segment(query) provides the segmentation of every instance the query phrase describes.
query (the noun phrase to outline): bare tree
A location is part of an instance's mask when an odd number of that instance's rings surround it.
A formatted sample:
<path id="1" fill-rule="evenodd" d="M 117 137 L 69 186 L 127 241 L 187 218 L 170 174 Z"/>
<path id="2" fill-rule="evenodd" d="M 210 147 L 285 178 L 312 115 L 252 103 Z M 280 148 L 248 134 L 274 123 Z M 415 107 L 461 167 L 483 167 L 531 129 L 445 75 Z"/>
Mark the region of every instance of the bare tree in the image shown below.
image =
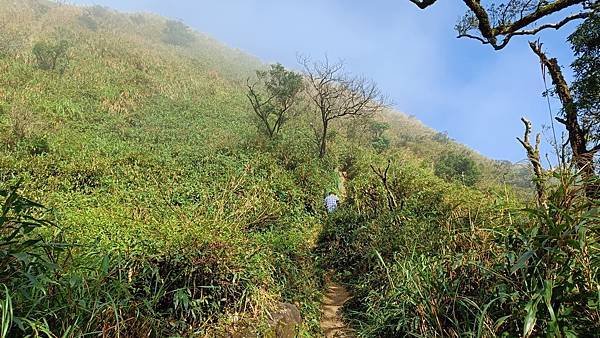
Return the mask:
<path id="1" fill-rule="evenodd" d="M 308 95 L 316 107 L 320 120 L 320 129 L 316 129 L 316 136 L 319 148 L 319 157 L 324 157 L 327 150 L 327 138 L 331 120 L 347 117 L 359 117 L 370 116 L 382 110 L 386 106 L 386 101 L 376 84 L 364 77 L 352 76 L 345 72 L 343 62 L 330 63 L 327 58 L 321 62 L 314 62 L 307 58 L 299 57 L 299 63 L 303 66 L 305 76 L 308 83 Z"/>

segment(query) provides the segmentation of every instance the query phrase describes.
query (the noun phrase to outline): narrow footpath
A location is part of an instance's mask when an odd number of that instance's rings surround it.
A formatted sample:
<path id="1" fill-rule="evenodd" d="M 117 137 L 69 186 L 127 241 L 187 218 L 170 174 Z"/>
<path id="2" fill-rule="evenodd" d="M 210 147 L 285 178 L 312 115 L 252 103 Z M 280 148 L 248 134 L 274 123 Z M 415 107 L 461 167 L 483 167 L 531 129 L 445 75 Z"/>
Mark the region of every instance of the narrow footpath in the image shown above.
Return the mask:
<path id="1" fill-rule="evenodd" d="M 326 338 L 351 338 L 355 336 L 351 328 L 350 328 L 344 323 L 341 311 L 341 309 L 346 301 L 347 302 L 352 296 L 344 286 L 332 280 L 331 275 L 333 273 L 328 273 L 325 278 L 325 289 L 322 307 L 322 315 L 320 325 Z M 342 198 L 346 198 L 346 191 L 345 186 L 346 180 L 345 173 L 338 169 L 337 172 L 339 177 L 338 186 L 338 193 Z"/>
<path id="2" fill-rule="evenodd" d="M 341 309 L 345 302 L 351 298 L 350 294 L 344 286 L 331 280 L 328 276 L 326 279 L 326 288 L 322 308 L 322 316 L 320 324 L 326 338 L 349 338 L 354 337 L 352 330 L 344 323 L 341 312 Z"/>

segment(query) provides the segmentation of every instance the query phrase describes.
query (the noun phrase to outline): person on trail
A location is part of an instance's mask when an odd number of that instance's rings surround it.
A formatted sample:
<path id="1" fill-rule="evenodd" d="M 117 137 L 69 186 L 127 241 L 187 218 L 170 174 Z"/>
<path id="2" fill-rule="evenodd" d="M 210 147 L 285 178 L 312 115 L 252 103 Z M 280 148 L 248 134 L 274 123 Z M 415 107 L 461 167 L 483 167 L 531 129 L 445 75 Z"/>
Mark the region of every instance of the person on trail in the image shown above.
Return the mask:
<path id="1" fill-rule="evenodd" d="M 338 206 L 339 200 L 338 196 L 333 193 L 334 192 L 329 192 L 328 196 L 325 198 L 324 203 L 328 213 L 333 213 L 331 212 L 335 211 Z"/>

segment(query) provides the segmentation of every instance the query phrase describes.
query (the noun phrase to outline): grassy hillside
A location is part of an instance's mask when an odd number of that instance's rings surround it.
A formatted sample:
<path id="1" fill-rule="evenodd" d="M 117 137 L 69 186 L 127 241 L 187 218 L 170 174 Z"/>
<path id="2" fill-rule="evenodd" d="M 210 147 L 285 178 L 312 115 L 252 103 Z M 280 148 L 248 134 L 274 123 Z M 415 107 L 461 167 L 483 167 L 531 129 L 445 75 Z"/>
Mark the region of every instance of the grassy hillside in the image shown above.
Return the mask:
<path id="1" fill-rule="evenodd" d="M 241 332 L 273 333 L 272 316 L 284 302 L 297 305 L 304 320 L 300 328 L 300 336 L 320 336 L 318 322 L 324 268 L 342 271 L 357 295 L 354 318 L 362 336 L 420 332 L 423 335 L 468 332 L 473 322 L 486 321 L 478 326 L 494 334 L 492 322 L 503 313 L 495 308 L 492 317 L 467 316 L 453 326 L 445 322 L 438 325 L 435 308 L 416 307 L 410 315 L 400 311 L 398 297 L 405 301 L 402 286 L 413 291 L 403 273 L 416 269 L 437 275 L 423 284 L 432 292 L 454 291 L 457 296 L 463 285 L 458 277 L 472 272 L 469 267 L 498 268 L 508 252 L 499 229 L 529 229 L 534 222 L 516 210 L 527 204 L 518 196 L 528 193 L 521 168 L 490 161 L 424 126 L 416 120 L 396 112 L 387 112 L 373 119 L 337 121 L 331 136 L 329 156 L 317 160 L 308 104 L 302 117 L 290 122 L 278 139 L 269 141 L 258 132 L 245 94 L 243 80 L 264 66 L 257 60 L 186 28 L 182 24 L 149 14 L 122 14 L 100 7 L 74 7 L 36 0 L 0 2 L 0 191 L 2 192 L 3 216 L 0 231 L 0 336 L 82 336 L 84 334 L 111 336 L 226 335 Z M 328 219 L 323 213 L 322 196 L 328 190 L 340 186 L 340 171 L 347 183 L 343 211 Z M 490 300 L 470 291 L 481 286 L 482 294 L 498 287 L 492 274 L 484 276 L 488 284 L 465 280 L 469 292 L 459 294 L 482 308 Z M 516 308 L 514 322 L 499 327 L 517 333 L 520 322 L 520 305 L 528 294 L 519 294 L 519 302 L 502 303 L 505 308 Z M 391 163 L 389 192 L 371 170 Z M 391 190 L 402 207 L 386 211 L 387 199 Z M 444 315 L 457 303 L 447 303 L 447 298 L 432 298 L 446 304 Z M 522 247 L 514 248 L 508 261 L 514 263 Z M 453 288 L 443 289 L 438 282 L 451 279 Z M 411 331 L 389 329 L 411 324 Z M 428 319 L 418 331 L 417 321 Z"/>
<path id="2" fill-rule="evenodd" d="M 145 332 L 190 332 L 206 329 L 206 323 L 227 322 L 230 330 L 246 317 L 261 317 L 279 301 L 304 303 L 307 327 L 314 326 L 309 314 L 315 315 L 311 283 L 316 283 L 308 257 L 318 229 L 318 219 L 304 209 L 319 202 L 321 193 L 333 176 L 320 165 L 301 161 L 310 144 L 295 144 L 299 163 L 294 171 L 284 169 L 277 156 L 258 147 L 244 95 L 234 82 L 261 66 L 255 59 L 232 51 L 203 36 L 193 34 L 191 42 L 183 47 L 164 42 L 165 19 L 144 15 L 123 15 L 101 8 L 79 8 L 35 1 L 2 2 L 2 47 L 0 93 L 2 124 L 0 162 L 0 185 L 4 190 L 21 181 L 21 193 L 53 209 L 53 215 L 43 214 L 58 222 L 64 242 L 77 244 L 67 253 L 60 253 L 66 274 L 57 287 L 60 293 L 75 286 L 79 293 L 76 297 L 58 298 L 44 292 L 50 281 L 38 279 L 12 294 L 16 313 L 22 314 L 28 302 L 42 301 L 27 317 L 41 324 L 45 320 L 54 332 L 100 330 L 111 337 L 117 332 L 135 335 Z M 63 72 L 41 69 L 32 51 L 39 42 L 55 45 L 64 40 L 68 45 L 68 65 Z M 28 294 L 28 286 L 46 295 Z M 47 236 L 56 236 L 59 230 L 47 230 Z"/>

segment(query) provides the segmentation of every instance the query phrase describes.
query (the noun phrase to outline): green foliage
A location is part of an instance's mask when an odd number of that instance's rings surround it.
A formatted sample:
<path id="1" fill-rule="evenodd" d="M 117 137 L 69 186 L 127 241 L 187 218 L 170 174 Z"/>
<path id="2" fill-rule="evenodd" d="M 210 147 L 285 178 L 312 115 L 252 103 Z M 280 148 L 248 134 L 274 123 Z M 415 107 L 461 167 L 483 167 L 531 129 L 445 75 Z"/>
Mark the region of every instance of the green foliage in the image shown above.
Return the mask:
<path id="1" fill-rule="evenodd" d="M 511 209 L 519 204 L 492 183 L 482 192 L 436 178 L 430 165 L 440 152 L 465 149 L 453 142 L 431 142 L 434 132 L 408 117 L 390 112 L 379 120 L 341 121 L 331 124 L 331 151 L 325 159 L 316 160 L 310 117 L 303 115 L 288 120 L 275 142 L 268 142 L 249 127 L 246 91 L 237 84 L 263 66 L 255 59 L 233 51 L 178 24 L 149 15 L 125 16 L 101 7 L 85 8 L 49 5 L 42 11 L 34 1 L 2 3 L 0 24 L 15 39 L 6 58 L 0 58 L 0 108 L 1 112 L 0 189 L 9 193 L 15 182 L 22 181 L 20 192 L 53 208 L 53 218 L 61 227 L 46 222 L 22 236 L 19 243 L 30 243 L 16 255 L 3 255 L 11 274 L 0 273 L 1 333 L 7 336 L 78 336 L 103 334 L 107 336 L 226 336 L 244 332 L 262 333 L 276 302 L 296 303 L 302 309 L 304 336 L 319 336 L 319 307 L 322 270 L 316 262 L 345 271 L 361 303 L 351 304 L 363 335 L 381 335 L 408 332 L 451 334 L 478 325 L 488 332 L 488 318 L 480 326 L 470 299 L 482 309 L 481 294 L 492 293 L 486 286 L 497 281 L 474 263 L 486 267 L 506 261 L 484 257 L 503 253 L 494 234 L 508 224 L 527 224 Z M 69 60 L 73 67 L 61 77 L 27 61 L 30 50 L 19 41 L 45 41 L 54 29 L 39 22 L 64 22 L 77 38 L 69 40 Z M 262 80 L 262 95 L 292 96 L 300 84 L 297 75 L 276 65 L 257 74 Z M 317 257 L 314 251 L 322 226 L 322 193 L 338 184 L 338 169 L 347 173 L 347 197 L 340 212 L 327 219 Z M 385 190 L 369 166 L 380 167 L 392 159 L 388 185 L 398 201 L 398 210 L 388 211 Z M 49 220 L 46 209 L 34 204 L 20 213 L 10 206 L 11 220 Z M 356 128 L 354 134 L 341 132 L 346 122 Z M 84 15 L 103 27 L 95 31 Z M 195 48 L 172 48 L 161 42 Z M 454 325 L 441 319 L 454 317 Z M 514 328 L 524 323 L 515 318 Z"/>
<path id="2" fill-rule="evenodd" d="M 598 331 L 598 266 L 594 263 L 598 258 L 598 234 L 594 232 L 600 211 L 598 201 L 587 199 L 583 193 L 584 189 L 578 175 L 566 171 L 553 173 L 557 184 L 553 186 L 550 192 L 548 209 L 541 207 L 525 209 L 522 212 L 525 217 L 522 221 L 499 230 L 495 237 L 498 248 L 497 254 L 492 257 L 492 272 L 505 278 L 499 279 L 487 275 L 495 297 L 486 303 L 487 317 L 496 318 L 495 326 L 498 330 L 510 332 L 520 332 L 524 336 L 536 335 L 553 336 L 589 336 Z"/>
<path id="3" fill-rule="evenodd" d="M 0 283 L 6 283 L 13 280 L 18 274 L 27 271 L 49 271 L 53 268 L 52 253 L 54 247 L 44 241 L 40 234 L 35 234 L 34 230 L 46 226 L 52 226 L 52 222 L 35 216 L 44 207 L 19 195 L 18 192 L 19 184 L 9 189 L 0 191 L 0 195 L 3 199 L 2 208 L 2 214 L 0 218 L 0 270 L 2 274 L 0 278 Z M 46 250 L 50 251 L 50 255 L 46 254 Z"/>
<path id="4" fill-rule="evenodd" d="M 4 32 L 0 37 L 0 59 L 14 54 L 21 48 L 24 43 L 24 32 L 12 31 L 8 29 L 9 28 L 1 24 L 0 25 L 0 31 Z"/>
<path id="5" fill-rule="evenodd" d="M 450 181 L 455 180 L 464 183 L 465 185 L 472 186 L 478 182 L 480 178 L 480 171 L 475 161 L 466 154 L 450 153 L 445 153 L 435 164 L 435 173 L 440 177 Z"/>
<path id="6" fill-rule="evenodd" d="M 448 132 L 437 132 L 432 138 L 434 141 L 445 144 L 451 141 L 450 140 L 450 139 L 447 133 Z"/>
<path id="7" fill-rule="evenodd" d="M 17 332 L 12 328 L 16 326 L 23 330 L 28 318 L 22 317 L 36 305 L 38 301 L 36 297 L 46 282 L 51 280 L 57 268 L 57 257 L 63 249 L 63 244 L 48 242 L 39 234 L 37 230 L 44 227 L 53 227 L 53 223 L 37 215 L 44 212 L 43 206 L 19 195 L 18 191 L 20 183 L 8 189 L 0 189 L 0 197 L 2 197 L 2 213 L 0 217 L 0 284 L 5 288 L 2 310 L 3 321 L 0 333 L 0 337 L 7 337 L 9 332 Z"/>
<path id="8" fill-rule="evenodd" d="M 389 129 L 390 127 L 389 123 L 376 121 L 372 121 L 370 124 L 370 129 L 372 136 L 371 143 L 374 148 L 380 153 L 384 151 L 390 147 L 390 139 L 385 136 L 385 131 Z"/>
<path id="9" fill-rule="evenodd" d="M 572 84 L 572 89 L 575 102 L 583 123 L 588 130 L 591 137 L 594 141 L 599 141 L 598 136 L 600 133 L 600 41 L 600 16 L 597 14 L 592 14 L 580 25 L 574 33 L 569 36 L 568 40 L 575 55 L 575 59 L 571 66 L 574 72 L 574 80 Z"/>
<path id="10" fill-rule="evenodd" d="M 306 322 L 302 330 L 316 332 L 318 328 L 320 272 L 313 263 L 312 249 L 319 227 L 318 214 L 322 192 L 335 175 L 322 163 L 312 160 L 311 141 L 299 127 L 282 136 L 279 143 L 265 147 L 256 144 L 257 135 L 249 125 L 244 92 L 234 81 L 246 77 L 259 63 L 254 59 L 229 50 L 214 41 L 197 39 L 198 50 L 175 50 L 159 43 L 163 20 L 150 16 L 134 25 L 125 15 L 65 6 L 48 11 L 42 19 L 52 23 L 54 14 L 67 22 L 78 39 L 70 39 L 69 58 L 75 66 L 59 77 L 19 58 L 1 58 L 0 98 L 2 114 L 0 124 L 0 189 L 8 189 L 13 182 L 23 179 L 22 192 L 54 208 L 65 242 L 74 245 L 56 255 L 56 268 L 31 283 L 19 278 L 6 282 L 8 294 L 0 284 L 3 314 L 9 315 L 8 300 L 14 317 L 8 336 L 40 335 L 73 337 L 102 331 L 108 336 L 190 336 L 199 332 L 211 336 L 223 336 L 246 327 L 259 333 L 276 301 L 299 303 Z M 77 19 L 82 15 L 88 15 L 112 33 L 90 30 Z M 55 227 L 43 227 L 36 231 L 47 243 L 58 241 Z M 55 33 L 52 27 L 43 32 L 26 30 L 28 40 L 39 41 Z M 7 15 L 9 27 L 21 25 L 18 15 Z M 28 13 L 28 3 L 18 2 L 14 13 Z M 22 21 L 34 26 L 38 17 L 24 17 Z"/>
<path id="11" fill-rule="evenodd" d="M 190 30 L 188 26 L 179 21 L 173 20 L 168 20 L 165 27 L 163 31 L 163 40 L 165 43 L 177 46 L 188 46 L 197 39 Z"/>
<path id="12" fill-rule="evenodd" d="M 306 297 L 306 307 L 317 300 L 305 283 L 314 278 L 309 250 L 305 240 L 310 234 L 299 229 L 270 232 L 264 236 L 252 236 L 255 244 L 239 242 L 228 236 L 220 240 L 190 233 L 184 242 L 172 241 L 165 253 L 157 253 L 139 246 L 139 252 L 124 255 L 99 252 L 87 245 L 67 246 L 62 243 L 60 232 L 47 231 L 55 225 L 37 215 L 44 210 L 42 206 L 20 196 L 15 187 L 0 192 L 3 197 L 0 239 L 0 284 L 7 286 L 2 298 L 3 336 L 12 336 L 44 331 L 48 336 L 63 335 L 78 335 L 92 331 L 102 331 L 109 335 L 137 336 L 182 334 L 191 335 L 190 327 L 204 326 L 214 324 L 219 315 L 227 312 L 240 313 L 252 300 L 252 291 L 265 277 L 261 273 L 274 273 L 283 280 L 273 284 L 289 284 L 285 298 Z M 277 254 L 267 257 L 260 252 L 263 248 Z M 51 234 L 53 241 L 45 240 Z M 258 270 L 252 264 L 258 264 Z"/>
<path id="13" fill-rule="evenodd" d="M 292 71 L 286 69 L 283 65 L 277 63 L 270 65 L 270 70 L 259 70 L 256 72 L 257 76 L 263 83 L 267 92 L 272 96 L 273 96 L 275 101 L 281 104 L 291 98 L 294 98 L 302 90 L 303 84 L 301 75 Z"/>
<path id="14" fill-rule="evenodd" d="M 256 74 L 260 84 L 260 90 L 254 85 L 248 84 L 248 91 L 247 96 L 253 108 L 259 130 L 264 131 L 269 138 L 273 138 L 279 134 L 283 126 L 288 122 L 290 118 L 297 116 L 299 112 L 296 108 L 298 97 L 303 88 L 303 80 L 301 75 L 287 69 L 278 63 L 270 66 L 270 70 L 257 70 Z"/>
<path id="15" fill-rule="evenodd" d="M 68 52 L 70 45 L 68 41 L 62 39 L 56 42 L 40 41 L 34 44 L 32 51 L 36 59 L 37 65 L 41 70 L 54 71 L 60 74 L 63 74 L 67 68 L 69 63 L 69 57 Z"/>
<path id="16" fill-rule="evenodd" d="M 38 135 L 34 135 L 30 137 L 21 141 L 16 147 L 23 149 L 31 155 L 34 156 L 47 154 L 51 151 L 46 137 Z"/>
<path id="17" fill-rule="evenodd" d="M 89 14 L 85 14 L 85 15 L 80 16 L 78 20 L 82 26 L 87 28 L 93 31 L 97 31 L 98 29 L 98 24 L 93 17 Z"/>

